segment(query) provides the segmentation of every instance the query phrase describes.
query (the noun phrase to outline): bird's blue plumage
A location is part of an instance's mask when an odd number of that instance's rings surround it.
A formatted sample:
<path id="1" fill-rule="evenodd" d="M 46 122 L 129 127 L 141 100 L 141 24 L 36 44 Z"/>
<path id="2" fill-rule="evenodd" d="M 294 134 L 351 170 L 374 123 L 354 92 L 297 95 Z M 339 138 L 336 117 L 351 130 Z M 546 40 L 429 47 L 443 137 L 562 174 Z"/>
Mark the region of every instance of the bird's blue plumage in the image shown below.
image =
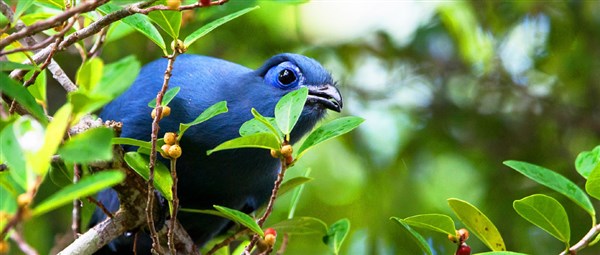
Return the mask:
<path id="1" fill-rule="evenodd" d="M 227 101 L 229 111 L 188 129 L 180 143 L 183 153 L 176 163 L 179 178 L 178 193 L 181 208 L 210 209 L 214 204 L 251 212 L 267 201 L 280 166 L 279 160 L 272 158 L 266 149 L 243 149 L 220 151 L 207 156 L 206 151 L 226 141 L 239 136 L 239 127 L 246 121 L 252 118 L 251 109 L 255 108 L 264 116 L 273 116 L 276 103 L 287 93 L 304 86 L 308 87 L 310 95 L 297 125 L 291 135 L 292 143 L 309 131 L 324 114 L 327 108 L 339 111 L 341 107 L 341 98 L 329 73 L 315 60 L 301 55 L 291 54 L 281 54 L 273 57 L 257 70 L 252 70 L 243 66 L 215 58 L 193 55 L 181 55 L 176 59 L 169 86 L 182 88 L 177 96 L 170 102 L 171 115 L 160 121 L 160 137 L 166 132 L 177 132 L 180 123 L 190 122 L 208 107 L 220 101 Z M 100 116 L 102 119 L 119 121 L 123 123 L 121 136 L 150 141 L 151 125 L 151 109 L 147 105 L 161 88 L 167 59 L 160 59 L 144 66 L 131 88 L 105 107 Z M 179 212 L 178 218 L 191 236 L 200 246 L 220 232 L 227 224 L 226 220 L 212 216 L 183 212 Z M 114 191 L 104 191 L 98 198 L 114 211 L 118 208 Z M 130 246 L 130 240 L 124 237 L 119 242 L 113 242 L 108 250 Z M 92 221 L 92 225 L 106 217 L 97 209 Z"/>

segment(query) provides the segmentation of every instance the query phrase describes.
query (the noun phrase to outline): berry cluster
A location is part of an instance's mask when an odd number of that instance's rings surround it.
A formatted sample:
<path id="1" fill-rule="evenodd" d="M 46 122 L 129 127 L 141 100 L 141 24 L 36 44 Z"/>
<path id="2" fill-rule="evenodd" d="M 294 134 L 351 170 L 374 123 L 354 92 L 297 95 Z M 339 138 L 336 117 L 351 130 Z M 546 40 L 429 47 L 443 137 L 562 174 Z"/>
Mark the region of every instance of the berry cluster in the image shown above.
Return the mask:
<path id="1" fill-rule="evenodd" d="M 292 163 L 293 162 L 292 151 L 293 153 L 293 148 L 291 145 L 287 144 L 286 144 L 282 146 L 282 148 L 278 151 L 273 149 L 272 148 L 270 152 L 272 157 L 275 158 L 279 158 L 281 157 L 285 158 L 286 162 L 288 165 Z"/>
<path id="2" fill-rule="evenodd" d="M 456 231 L 456 235 L 448 235 L 448 239 L 453 242 L 458 244 L 458 246 L 455 255 L 471 255 L 471 249 L 469 245 L 467 245 L 465 241 L 469 238 L 469 234 L 468 230 L 462 228 Z"/>
<path id="3" fill-rule="evenodd" d="M 167 132 L 164 136 L 164 140 L 165 144 L 161 146 L 161 150 L 163 150 L 159 153 L 165 158 L 170 159 L 176 159 L 180 157 L 182 153 L 182 149 L 181 148 L 178 144 L 177 138 L 177 134 L 176 134 L 172 132 Z"/>

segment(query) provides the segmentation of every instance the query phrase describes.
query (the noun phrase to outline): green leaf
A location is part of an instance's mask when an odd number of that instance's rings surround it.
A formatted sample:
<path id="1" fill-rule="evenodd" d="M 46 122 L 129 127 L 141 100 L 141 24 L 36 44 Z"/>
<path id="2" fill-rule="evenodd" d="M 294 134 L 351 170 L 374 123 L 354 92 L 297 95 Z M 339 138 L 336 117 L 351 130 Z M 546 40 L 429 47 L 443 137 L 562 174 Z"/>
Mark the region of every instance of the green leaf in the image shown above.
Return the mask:
<path id="1" fill-rule="evenodd" d="M 47 86 L 46 71 L 44 70 L 39 73 L 39 74 L 34 83 L 27 87 L 27 91 L 39 102 L 44 105 L 46 101 L 46 88 Z M 25 80 L 29 80 L 33 75 L 33 71 L 29 71 L 25 76 Z"/>
<path id="2" fill-rule="evenodd" d="M 10 97 L 14 99 L 27 110 L 37 119 L 41 122 L 44 126 L 48 124 L 44 111 L 40 105 L 36 103 L 35 98 L 20 84 L 13 80 L 9 78 L 7 74 L 0 72 L 0 91 Z"/>
<path id="3" fill-rule="evenodd" d="M 308 94 L 308 88 L 304 87 L 298 89 L 287 94 L 280 99 L 276 106 L 274 111 L 275 119 L 279 128 L 284 135 L 289 135 L 299 118 L 305 105 Z"/>
<path id="4" fill-rule="evenodd" d="M 412 239 L 421 249 L 424 253 L 428 255 L 432 255 L 433 253 L 426 240 L 417 232 L 411 228 L 408 224 L 404 223 L 401 219 L 395 217 L 389 218 L 403 227 L 402 228 L 402 229 L 407 231 L 409 235 Z"/>
<path id="5" fill-rule="evenodd" d="M 92 91 L 93 94 L 100 95 L 108 95 L 111 100 L 117 97 L 131 86 L 135 80 L 141 68 L 141 64 L 132 54 L 117 61 L 104 66 L 102 77 Z"/>
<path id="6" fill-rule="evenodd" d="M 296 217 L 290 219 L 284 220 L 276 223 L 270 226 L 270 227 L 275 229 L 278 233 L 286 233 L 292 235 L 317 235 L 324 236 L 327 234 L 328 228 L 327 224 L 321 220 L 316 218 L 310 217 Z"/>
<path id="7" fill-rule="evenodd" d="M 420 214 L 422 215 L 417 215 L 405 218 L 406 219 L 401 219 L 401 221 L 411 226 L 415 227 L 419 227 L 450 235 L 456 235 L 455 224 L 451 217 L 441 214 Z"/>
<path id="8" fill-rule="evenodd" d="M 50 166 L 51 157 L 55 154 L 65 135 L 69 124 L 72 112 L 72 107 L 68 104 L 64 104 L 55 114 L 52 120 L 47 127 L 45 134 L 43 146 L 41 148 L 37 153 L 30 158 L 28 158 L 28 162 L 36 173 L 41 176 L 45 175 Z"/>
<path id="9" fill-rule="evenodd" d="M 182 16 L 182 12 L 176 11 L 164 11 L 154 11 L 149 13 L 148 16 L 153 21 L 162 29 L 174 39 L 174 40 L 178 38 L 181 24 Z"/>
<path id="10" fill-rule="evenodd" d="M 77 71 L 76 76 L 76 82 L 78 85 L 80 90 L 87 91 L 92 91 L 101 79 L 102 77 L 104 65 L 103 60 L 97 57 L 95 57 L 86 61 L 81 65 Z"/>
<path id="11" fill-rule="evenodd" d="M 35 1 L 43 5 L 53 7 L 60 8 L 58 9 L 64 10 L 65 8 L 65 2 L 62 0 L 37 0 Z"/>
<path id="12" fill-rule="evenodd" d="M 0 158 L 10 169 L 9 173 L 16 184 L 24 190 L 27 190 L 30 175 L 27 173 L 32 172 L 28 168 L 25 154 L 27 150 L 36 151 L 41 147 L 41 142 L 38 142 L 43 139 L 44 129 L 37 121 L 28 116 L 20 117 L 14 122 L 5 127 L 0 134 Z M 23 148 L 22 144 L 31 147 L 29 148 Z"/>
<path id="13" fill-rule="evenodd" d="M 0 61 L 0 71 L 9 71 L 17 69 L 28 70 L 33 70 L 37 68 L 31 65 L 28 65 L 15 62 L 5 61 Z"/>
<path id="14" fill-rule="evenodd" d="M 569 223 L 566 211 L 558 201 L 551 197 L 541 194 L 535 194 L 513 202 L 513 207 L 520 216 L 547 232 L 559 240 L 569 245 L 570 237 L 570 232 Z"/>
<path id="15" fill-rule="evenodd" d="M 598 164 L 589 175 L 588 179 L 585 185 L 585 188 L 588 194 L 597 199 L 600 199 L 600 164 Z"/>
<path id="16" fill-rule="evenodd" d="M 326 235 L 323 238 L 323 242 L 328 245 L 331 251 L 335 254 L 339 254 L 340 248 L 348 234 L 350 229 L 350 222 L 347 218 L 343 218 L 332 224 L 329 228 Z"/>
<path id="17" fill-rule="evenodd" d="M 592 216 L 592 218 L 595 218 L 595 210 L 589 198 L 584 191 L 571 181 L 563 176 L 546 168 L 525 162 L 509 160 L 503 163 L 531 179 L 566 196 L 580 206 Z"/>
<path id="18" fill-rule="evenodd" d="M 240 135 L 243 136 L 247 136 L 252 134 L 261 133 L 272 133 L 272 129 L 267 126 L 262 122 L 259 120 L 255 118 L 253 118 L 243 123 L 239 130 Z M 277 125 L 275 118 L 271 117 L 264 117 L 270 124 L 271 128 Z M 283 134 L 279 132 L 278 133 L 278 137 L 284 136 L 283 135 Z"/>
<path id="19" fill-rule="evenodd" d="M 277 197 L 281 196 L 287 193 L 295 188 L 313 180 L 315 179 L 308 177 L 304 176 L 300 176 L 291 179 L 283 183 L 280 187 Z"/>
<path id="20" fill-rule="evenodd" d="M 89 176 L 85 176 L 78 182 L 70 185 L 63 188 L 46 199 L 34 208 L 32 212 L 34 216 L 43 214 L 66 204 L 72 203 L 72 200 L 83 197 L 89 196 L 102 190 L 113 186 L 121 182 L 125 179 L 125 174 L 118 170 L 107 170 Z"/>
<path id="21" fill-rule="evenodd" d="M 93 112 L 99 109 L 112 100 L 111 97 L 103 95 L 89 95 L 88 93 L 81 91 L 75 91 L 68 94 L 67 98 L 69 102 L 73 107 L 73 112 L 81 114 L 85 114 Z"/>
<path id="22" fill-rule="evenodd" d="M 258 112 L 255 108 L 251 108 L 251 112 L 255 119 L 264 125 L 270 132 L 280 143 L 283 142 L 281 138 L 280 134 L 282 134 L 280 130 L 275 127 L 277 123 L 273 124 L 270 120 L 270 118 L 266 117 L 265 117 Z"/>
<path id="23" fill-rule="evenodd" d="M 478 209 L 474 206 L 467 202 L 462 200 L 452 198 L 448 199 L 448 203 L 456 215 L 465 225 L 473 233 L 489 248 L 493 251 L 505 251 L 506 249 L 503 239 L 495 225 Z"/>
<path id="24" fill-rule="evenodd" d="M 59 153 L 62 159 L 68 162 L 81 163 L 87 163 L 97 161 L 104 161 L 112 159 L 112 147 L 111 140 L 115 133 L 109 128 L 100 127 L 98 128 L 93 128 L 75 136 L 68 141 L 59 149 Z"/>
<path id="25" fill-rule="evenodd" d="M 158 30 L 154 26 L 148 17 L 144 15 L 138 13 L 127 17 L 121 20 L 124 23 L 130 26 L 140 32 L 152 41 L 163 50 L 166 56 L 166 46 L 164 41 Z M 98 9 L 105 14 L 123 9 L 117 5 L 111 3 L 107 3 L 99 7 Z M 133 75 L 134 78 L 138 75 Z"/>
<path id="26" fill-rule="evenodd" d="M 364 121 L 361 117 L 348 116 L 340 118 L 334 120 L 321 126 L 309 134 L 309 135 L 299 149 L 296 158 L 298 159 L 307 151 L 311 148 L 318 144 L 336 137 L 342 135 L 351 131 L 360 125 Z"/>
<path id="27" fill-rule="evenodd" d="M 13 20 L 12 23 L 15 24 L 24 12 L 25 13 L 29 7 L 31 7 L 34 2 L 34 0 L 19 0 L 18 2 L 17 0 L 17 5 L 13 16 Z"/>
<path id="28" fill-rule="evenodd" d="M 282 192 L 281 188 L 283 188 L 285 184 L 287 186 L 284 188 L 289 188 L 291 189 L 296 186 L 298 186 L 298 187 L 294 192 L 292 198 L 290 202 L 290 207 L 288 215 L 288 219 L 294 218 L 294 214 L 304 188 L 304 183 L 305 183 L 312 180 L 313 179 L 308 177 L 310 174 L 311 170 L 309 167 L 306 171 L 304 176 L 294 178 L 281 185 L 280 190 L 281 193 L 278 193 L 278 196 L 285 193 L 285 190 Z"/>
<path id="29" fill-rule="evenodd" d="M 112 139 L 112 144 L 130 145 L 145 148 L 151 149 L 151 143 L 146 141 L 139 140 L 131 138 L 117 137 L 113 138 Z"/>
<path id="30" fill-rule="evenodd" d="M 155 165 L 154 178 L 154 185 L 156 188 L 167 200 L 172 201 L 173 199 L 172 187 L 173 183 L 169 170 L 161 162 L 157 160 Z M 137 152 L 127 152 L 124 157 L 125 162 L 135 171 L 142 177 L 147 181 L 149 177 L 149 159 L 147 155 L 143 155 Z"/>
<path id="31" fill-rule="evenodd" d="M 246 8 L 218 19 L 207 24 L 198 29 L 185 38 L 184 43 L 185 47 L 188 47 L 197 40 L 210 32 L 220 26 L 247 13 L 254 10 L 259 8 L 259 5 L 258 6 Z"/>
<path id="32" fill-rule="evenodd" d="M 591 172 L 596 168 L 600 167 L 600 146 L 596 146 L 592 151 L 584 151 L 579 154 L 576 159 L 575 164 L 576 169 L 583 177 L 587 179 Z"/>
<path id="33" fill-rule="evenodd" d="M 161 102 L 161 106 L 165 106 L 169 104 L 179 92 L 181 88 L 179 87 L 175 87 L 168 89 L 165 93 Z M 148 104 L 149 107 L 151 108 L 155 108 L 156 104 L 156 98 L 153 98 Z"/>
<path id="34" fill-rule="evenodd" d="M 255 233 L 261 235 L 259 236 L 264 236 L 264 233 L 260 226 L 256 223 L 254 219 L 248 215 L 240 211 L 220 206 L 214 204 L 214 208 L 225 215 L 227 219 L 229 219 L 246 227 Z"/>
<path id="35" fill-rule="evenodd" d="M 280 143 L 272 134 L 268 133 L 260 133 L 236 138 L 225 142 L 219 145 L 211 150 L 207 151 L 207 156 L 217 151 L 225 150 L 229 149 L 248 148 L 253 148 L 274 149 L 276 150 L 280 148 Z"/>
<path id="36" fill-rule="evenodd" d="M 224 101 L 220 101 L 211 106 L 205 110 L 193 121 L 189 123 L 185 123 L 180 124 L 179 129 L 178 135 L 178 139 L 179 141 L 187 129 L 194 125 L 196 125 L 204 122 L 220 114 L 228 112 L 227 104 L 228 103 Z"/>

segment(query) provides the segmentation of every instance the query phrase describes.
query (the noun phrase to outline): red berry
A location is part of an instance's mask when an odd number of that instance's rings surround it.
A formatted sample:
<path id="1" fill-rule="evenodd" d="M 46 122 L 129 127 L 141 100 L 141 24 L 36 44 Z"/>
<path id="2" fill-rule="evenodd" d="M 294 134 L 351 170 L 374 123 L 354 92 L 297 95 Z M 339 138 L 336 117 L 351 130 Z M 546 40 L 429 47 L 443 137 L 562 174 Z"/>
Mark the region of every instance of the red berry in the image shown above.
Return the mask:
<path id="1" fill-rule="evenodd" d="M 456 255 L 471 255 L 471 250 L 470 246 L 469 246 L 465 243 L 461 243 L 461 244 L 458 248 L 455 254 Z"/>
<path id="2" fill-rule="evenodd" d="M 201 5 L 204 6 L 209 6 L 211 1 L 209 0 L 200 0 Z"/>
<path id="3" fill-rule="evenodd" d="M 265 236 L 270 234 L 276 236 L 277 236 L 277 233 L 275 229 L 271 228 L 267 228 L 264 232 Z"/>

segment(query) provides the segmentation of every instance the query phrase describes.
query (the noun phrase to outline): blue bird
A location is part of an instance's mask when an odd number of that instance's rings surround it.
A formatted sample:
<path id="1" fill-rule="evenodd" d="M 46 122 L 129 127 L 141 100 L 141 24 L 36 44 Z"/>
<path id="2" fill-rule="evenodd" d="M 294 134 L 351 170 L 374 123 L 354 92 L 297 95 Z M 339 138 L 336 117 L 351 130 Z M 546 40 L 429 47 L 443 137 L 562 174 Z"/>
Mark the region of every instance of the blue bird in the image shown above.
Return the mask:
<path id="1" fill-rule="evenodd" d="M 273 56 L 259 68 L 254 70 L 224 60 L 198 55 L 182 55 L 176 58 L 169 87 L 181 87 L 180 93 L 170 102 L 171 115 L 161 120 L 159 138 L 166 132 L 177 131 L 180 123 L 190 122 L 208 107 L 220 101 L 227 101 L 229 111 L 187 130 L 180 144 L 184 152 L 177 162 L 177 170 L 179 178 L 178 193 L 181 208 L 212 209 L 214 204 L 249 212 L 253 211 L 268 200 L 280 166 L 279 160 L 271 157 L 267 149 L 243 149 L 220 151 L 207 156 L 206 151 L 228 140 L 239 137 L 238 128 L 246 121 L 252 118 L 251 108 L 266 116 L 273 116 L 275 105 L 283 95 L 302 87 L 308 87 L 309 95 L 299 120 L 290 137 L 292 144 L 313 128 L 317 121 L 323 118 L 327 109 L 339 112 L 342 107 L 342 98 L 330 74 L 315 60 L 301 55 L 285 53 Z M 159 59 L 144 66 L 131 88 L 104 108 L 100 116 L 103 120 L 115 120 L 123 123 L 121 136 L 150 141 L 151 127 L 151 110 L 147 105 L 156 95 L 162 85 L 164 71 L 167 65 L 167 59 Z M 216 235 L 225 230 L 229 222 L 219 217 L 185 212 L 178 212 L 178 218 L 197 245 L 201 246 Z M 131 253 L 133 236 L 122 236 L 103 249 L 108 252 Z M 107 190 L 99 194 L 99 198 L 111 211 L 116 211 L 119 206 L 115 191 Z M 149 237 L 145 235 L 143 243 L 138 243 L 138 254 L 149 253 Z M 107 217 L 97 209 L 90 224 L 94 225 Z M 136 148 L 125 147 L 130 151 Z"/>

